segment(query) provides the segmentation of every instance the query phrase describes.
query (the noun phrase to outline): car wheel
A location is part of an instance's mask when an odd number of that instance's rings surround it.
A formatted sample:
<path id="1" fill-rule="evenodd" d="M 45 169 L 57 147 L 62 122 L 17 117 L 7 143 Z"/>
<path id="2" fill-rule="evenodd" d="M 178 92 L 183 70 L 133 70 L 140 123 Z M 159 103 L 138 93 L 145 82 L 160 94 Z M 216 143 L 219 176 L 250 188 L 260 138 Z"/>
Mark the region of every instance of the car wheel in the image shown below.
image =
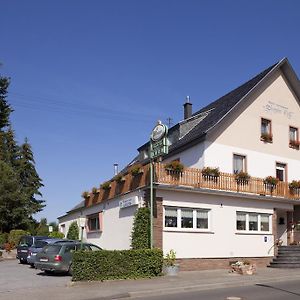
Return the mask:
<path id="1" fill-rule="evenodd" d="M 48 270 L 44 270 L 45 274 L 52 275 L 53 273 L 53 271 Z"/>
<path id="2" fill-rule="evenodd" d="M 26 261 L 24 260 L 20 260 L 22 259 L 19 260 L 20 264 L 26 264 Z"/>
<path id="3" fill-rule="evenodd" d="M 32 268 L 34 268 L 34 263 L 31 263 L 30 266 Z"/>

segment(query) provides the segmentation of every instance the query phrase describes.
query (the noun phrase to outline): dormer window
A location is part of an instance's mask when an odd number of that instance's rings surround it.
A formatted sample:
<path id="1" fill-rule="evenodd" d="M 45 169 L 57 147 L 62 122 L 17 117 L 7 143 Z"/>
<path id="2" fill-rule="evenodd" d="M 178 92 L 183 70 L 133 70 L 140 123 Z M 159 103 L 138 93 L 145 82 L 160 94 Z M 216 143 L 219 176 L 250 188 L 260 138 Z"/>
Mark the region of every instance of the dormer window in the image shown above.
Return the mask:
<path id="1" fill-rule="evenodd" d="M 299 149 L 299 137 L 298 128 L 292 127 L 290 125 L 289 130 L 289 145 L 290 147 L 295 149 Z"/>
<path id="2" fill-rule="evenodd" d="M 261 121 L 261 140 L 265 142 L 271 143 L 273 140 L 272 129 L 271 124 L 271 120 L 266 119 L 262 118 Z"/>

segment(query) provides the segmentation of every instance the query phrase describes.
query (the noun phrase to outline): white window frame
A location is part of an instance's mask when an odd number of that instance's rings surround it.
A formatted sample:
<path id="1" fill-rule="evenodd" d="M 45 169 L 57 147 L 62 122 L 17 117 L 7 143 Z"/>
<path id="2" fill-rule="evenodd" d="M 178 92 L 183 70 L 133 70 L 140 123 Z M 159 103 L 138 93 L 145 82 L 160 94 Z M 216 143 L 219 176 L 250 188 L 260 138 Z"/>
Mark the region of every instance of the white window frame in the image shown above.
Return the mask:
<path id="1" fill-rule="evenodd" d="M 268 213 L 259 212 L 239 211 L 241 210 L 237 211 L 236 210 L 235 221 L 235 227 L 236 233 L 245 234 L 272 234 L 272 214 Z M 246 214 L 246 229 L 244 230 L 238 230 L 237 227 L 237 213 Z M 250 215 L 253 214 L 258 215 L 258 230 L 249 230 L 249 215 Z M 261 228 L 261 215 L 268 215 L 269 219 L 269 230 L 267 231 L 262 231 Z"/>
<path id="2" fill-rule="evenodd" d="M 163 216 L 163 230 L 166 231 L 174 231 L 179 232 L 177 231 L 184 232 L 211 232 L 211 227 L 212 229 L 211 222 L 212 218 L 211 216 L 212 214 L 211 209 L 198 207 L 197 208 L 193 207 L 181 207 L 166 205 L 165 207 L 164 205 Z M 181 210 L 188 209 L 193 210 L 193 228 L 182 228 L 181 225 Z M 165 226 L 165 213 L 167 208 L 177 209 L 177 227 L 169 227 Z M 197 228 L 197 210 L 200 210 L 207 211 L 208 215 L 208 228 Z"/>

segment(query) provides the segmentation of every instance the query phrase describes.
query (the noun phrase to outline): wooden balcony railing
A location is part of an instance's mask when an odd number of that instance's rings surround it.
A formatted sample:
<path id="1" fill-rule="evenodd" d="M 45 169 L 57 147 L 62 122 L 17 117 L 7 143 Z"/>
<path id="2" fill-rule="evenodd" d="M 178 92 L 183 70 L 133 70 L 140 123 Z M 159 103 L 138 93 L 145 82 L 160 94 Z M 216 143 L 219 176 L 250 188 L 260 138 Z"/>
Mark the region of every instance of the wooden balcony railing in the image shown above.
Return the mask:
<path id="1" fill-rule="evenodd" d="M 294 199 L 300 199 L 300 189 L 292 190 L 289 189 L 288 183 L 284 182 L 280 182 L 275 186 L 265 185 L 263 179 L 251 177 L 247 182 L 238 182 L 233 174 L 223 173 L 221 171 L 219 177 L 209 176 L 203 176 L 201 170 L 196 168 L 184 168 L 184 171 L 180 173 L 166 170 L 164 164 L 160 163 L 156 163 L 154 169 L 154 181 L 159 184 L 165 184 L 179 186 L 184 186 L 207 189 L 227 191 L 260 195 L 267 195 L 275 197 Z M 106 200 L 112 199 L 118 196 L 123 195 L 138 188 L 149 186 L 149 165 L 141 166 L 141 173 L 135 176 L 129 173 L 125 174 L 123 182 L 118 182 L 112 179 L 110 182 L 110 188 L 106 190 L 100 188 L 96 193 L 90 193 L 90 196 L 85 199 L 85 206 L 91 206 Z"/>
<path id="2" fill-rule="evenodd" d="M 300 189 L 290 190 L 287 182 L 278 182 L 278 184 L 274 186 L 265 184 L 264 179 L 252 177 L 246 181 L 237 181 L 234 174 L 224 173 L 220 172 L 219 177 L 209 176 L 204 176 L 201 171 L 201 169 L 193 168 L 185 168 L 183 172 L 180 173 L 166 170 L 164 164 L 158 163 L 155 168 L 156 180 L 157 183 L 162 183 L 172 185 L 176 185 L 187 186 L 197 188 L 201 188 L 227 191 L 260 195 L 264 195 L 293 199 L 300 199 Z"/>

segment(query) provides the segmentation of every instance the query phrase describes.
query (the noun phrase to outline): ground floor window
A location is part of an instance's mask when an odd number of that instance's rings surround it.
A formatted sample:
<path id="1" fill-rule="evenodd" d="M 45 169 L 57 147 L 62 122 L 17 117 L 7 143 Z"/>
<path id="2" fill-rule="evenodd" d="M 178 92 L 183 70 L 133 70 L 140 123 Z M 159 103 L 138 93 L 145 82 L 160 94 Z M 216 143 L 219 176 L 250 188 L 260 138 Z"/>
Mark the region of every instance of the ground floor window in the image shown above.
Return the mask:
<path id="1" fill-rule="evenodd" d="M 270 232 L 271 230 L 270 226 L 271 222 L 271 215 L 269 214 L 256 213 L 244 212 L 237 212 L 236 215 L 236 229 L 239 231 L 261 232 Z"/>
<path id="2" fill-rule="evenodd" d="M 190 229 L 198 229 L 209 230 L 209 216 L 210 210 L 206 209 L 184 208 L 176 207 L 165 207 L 165 211 L 164 224 L 165 228 L 169 228 Z"/>
<path id="3" fill-rule="evenodd" d="M 100 230 L 100 228 L 99 215 L 97 214 L 95 215 L 88 216 L 87 224 L 88 226 L 88 231 L 96 231 Z"/>

